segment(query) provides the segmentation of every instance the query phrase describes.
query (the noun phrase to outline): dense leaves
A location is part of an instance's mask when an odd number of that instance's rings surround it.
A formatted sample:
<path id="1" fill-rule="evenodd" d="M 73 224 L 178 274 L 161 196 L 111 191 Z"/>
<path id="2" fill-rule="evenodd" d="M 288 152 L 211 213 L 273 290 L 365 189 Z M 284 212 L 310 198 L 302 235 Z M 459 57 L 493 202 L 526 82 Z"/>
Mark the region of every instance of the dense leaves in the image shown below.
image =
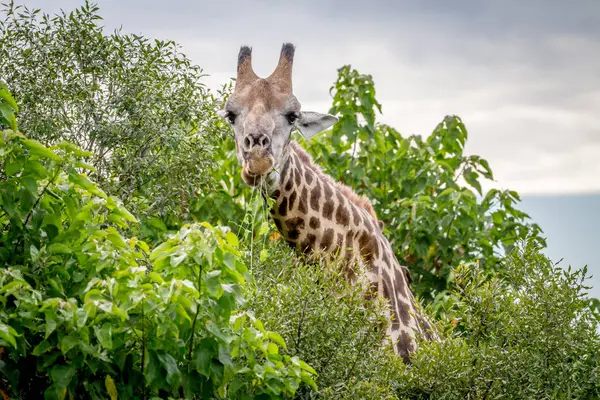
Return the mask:
<path id="1" fill-rule="evenodd" d="M 531 399 L 553 398 L 562 399 L 596 399 L 600 397 L 600 341 L 598 321 L 592 314 L 586 299 L 586 269 L 575 271 L 555 265 L 542 255 L 536 244 L 531 242 L 526 246 L 519 246 L 507 258 L 505 264 L 506 279 L 487 278 L 478 265 L 460 266 L 456 272 L 457 289 L 455 294 L 458 300 L 454 308 L 457 319 L 453 321 L 456 327 L 443 343 L 425 344 L 413 359 L 413 366 L 398 384 L 399 397 L 419 399 L 439 398 L 444 399 L 486 399 L 490 398 Z"/>
<path id="2" fill-rule="evenodd" d="M 104 34 L 97 8 L 87 3 L 74 11 L 53 16 L 10 3 L 3 10 L 5 17 L 0 19 L 0 77 L 5 80 L 21 108 L 19 116 L 20 128 L 28 137 L 49 145 L 67 140 L 90 152 L 85 160 L 96 168 L 89 174 L 107 193 L 119 196 L 132 210 L 179 219 L 187 213 L 188 201 L 199 187 L 210 185 L 213 160 L 210 156 L 214 137 L 219 137 L 222 124 L 213 113 L 217 99 L 202 84 L 203 71 L 181 53 L 174 42 L 148 39 L 138 35 L 127 35 L 117 31 L 109 35 Z"/>
<path id="3" fill-rule="evenodd" d="M 120 230 L 137 221 L 115 197 L 110 197 L 78 170 L 89 167 L 80 160 L 88 155 L 67 142 L 49 148 L 14 131 L 4 131 L 0 137 L 0 163 L 3 168 L 0 190 L 0 347 L 3 351 L 0 363 L 0 382 L 5 381 L 13 394 L 29 398 L 103 398 L 118 392 L 120 398 L 183 396 L 187 398 L 242 398 L 291 396 L 305 382 L 314 387 L 314 370 L 298 358 L 279 354 L 286 344 L 279 334 L 267 330 L 251 313 L 238 311 L 245 303 L 244 293 L 248 276 L 236 236 L 227 230 L 204 224 L 187 225 L 153 250 L 140 239 L 124 237 Z"/>

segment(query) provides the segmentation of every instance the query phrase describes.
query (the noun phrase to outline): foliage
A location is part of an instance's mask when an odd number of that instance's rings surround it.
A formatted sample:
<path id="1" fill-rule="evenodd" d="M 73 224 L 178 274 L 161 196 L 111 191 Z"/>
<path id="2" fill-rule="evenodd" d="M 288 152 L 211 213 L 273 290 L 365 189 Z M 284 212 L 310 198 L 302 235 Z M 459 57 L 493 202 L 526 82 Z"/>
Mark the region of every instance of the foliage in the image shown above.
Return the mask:
<path id="1" fill-rule="evenodd" d="M 457 267 L 456 276 L 458 301 L 454 308 L 459 322 L 451 335 L 442 343 L 424 344 L 412 359 L 413 367 L 396 383 L 400 398 L 423 399 L 478 399 L 499 398 L 522 399 L 596 399 L 600 398 L 600 341 L 598 322 L 587 305 L 585 285 L 586 269 L 574 271 L 562 268 L 550 262 L 532 241 L 526 246 L 520 246 L 507 257 L 505 278 L 488 278 L 477 265 Z"/>
<path id="2" fill-rule="evenodd" d="M 85 160 L 96 168 L 89 174 L 105 191 L 122 199 L 129 208 L 139 213 L 166 216 L 177 220 L 186 219 L 189 201 L 198 189 L 212 187 L 211 170 L 213 163 L 211 152 L 214 137 L 218 137 L 225 126 L 213 112 L 222 94 L 212 94 L 202 85 L 203 71 L 186 57 L 172 41 L 150 40 L 140 35 L 127 35 L 117 31 L 107 36 L 103 31 L 97 7 L 87 3 L 74 11 L 53 16 L 10 3 L 4 7 L 5 18 L 0 19 L 0 77 L 6 80 L 21 108 L 19 116 L 21 130 L 29 137 L 48 145 L 67 140 L 90 152 Z"/>
<path id="3" fill-rule="evenodd" d="M 117 198 L 109 196 L 78 169 L 92 169 L 81 160 L 89 154 L 66 142 L 49 148 L 14 131 L 3 131 L 0 137 L 0 158 L 2 177 L 0 184 L 0 347 L 0 387 L 8 384 L 13 394 L 27 398 L 93 398 L 137 398 L 164 397 L 207 398 L 276 398 L 293 395 L 303 381 L 314 387 L 314 370 L 298 358 L 279 354 L 286 342 L 276 333 L 268 330 L 251 313 L 238 310 L 245 302 L 244 292 L 249 277 L 238 246 L 238 238 L 231 232 L 205 224 L 187 225 L 152 251 L 142 240 L 124 237 L 121 231 L 136 221 Z"/>
<path id="4" fill-rule="evenodd" d="M 600 398 L 600 341 L 598 322 L 589 308 L 584 284 L 586 269 L 574 271 L 551 263 L 532 240 L 527 245 L 518 245 L 505 260 L 505 274 L 491 278 L 478 264 L 460 265 L 456 270 L 456 284 L 449 293 L 456 301 L 447 312 L 454 317 L 437 322 L 443 341 L 433 343 L 421 342 L 408 368 L 381 345 L 381 307 L 360 297 L 360 289 L 346 285 L 331 268 L 319 265 L 303 265 L 286 246 L 269 246 L 270 257 L 257 263 L 255 269 L 258 284 L 250 306 L 267 325 L 281 333 L 289 345 L 287 351 L 309 362 L 319 373 L 319 393 L 301 391 L 297 398 L 348 399 L 489 399 L 569 398 L 588 399 Z"/>
<path id="5" fill-rule="evenodd" d="M 394 376 L 403 372 L 404 364 L 393 356 L 391 347 L 384 345 L 386 320 L 383 302 L 365 301 L 363 289 L 358 285 L 351 286 L 346 283 L 342 270 L 338 265 L 306 264 L 297 259 L 289 247 L 280 243 L 276 246 L 269 245 L 269 256 L 256 262 L 255 275 L 257 283 L 249 306 L 267 326 L 276 327 L 288 344 L 287 353 L 298 356 L 305 360 L 318 371 L 320 392 L 327 397 L 333 393 L 348 393 L 355 390 L 354 384 L 368 385 L 372 388 L 387 389 Z M 298 398 L 313 398 L 315 393 L 304 391 L 298 394 Z M 368 398 L 355 393 L 354 398 Z"/>
<path id="6" fill-rule="evenodd" d="M 425 140 L 417 135 L 405 137 L 392 127 L 376 123 L 376 111 L 382 112 L 376 97 L 372 76 L 361 74 L 345 65 L 339 71 L 338 79 L 332 88 L 334 93 L 332 113 L 339 117 L 339 121 L 327 136 L 307 144 L 308 150 L 328 173 L 371 199 L 380 219 L 386 224 L 385 233 L 400 260 L 409 267 L 415 281 L 414 291 L 428 302 L 436 296 L 440 305 L 453 278 L 452 270 L 458 264 L 478 260 L 486 270 L 495 271 L 503 269 L 503 250 L 512 248 L 516 241 L 531 237 L 544 244 L 540 228 L 529 220 L 529 216 L 515 207 L 520 198 L 515 191 L 492 189 L 484 193 L 481 179 L 493 180 L 492 170 L 485 159 L 475 155 L 465 155 L 463 150 L 468 136 L 463 122 L 457 116 L 447 116 Z"/>

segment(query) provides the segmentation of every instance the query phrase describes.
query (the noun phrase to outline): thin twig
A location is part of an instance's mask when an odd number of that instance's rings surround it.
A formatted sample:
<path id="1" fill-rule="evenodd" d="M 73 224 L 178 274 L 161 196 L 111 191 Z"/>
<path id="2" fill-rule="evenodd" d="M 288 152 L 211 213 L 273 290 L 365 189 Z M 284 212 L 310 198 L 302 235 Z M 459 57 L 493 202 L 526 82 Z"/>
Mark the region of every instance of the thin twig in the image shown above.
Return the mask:
<path id="1" fill-rule="evenodd" d="M 196 323 L 200 310 L 201 306 L 200 301 L 197 301 L 196 307 L 197 307 L 191 327 L 191 333 L 189 341 L 188 360 L 188 373 L 191 367 L 191 362 L 193 351 L 194 339 L 195 327 Z M 202 266 L 200 266 L 198 273 L 197 281 L 199 296 L 201 295 L 201 282 Z"/>
<path id="2" fill-rule="evenodd" d="M 26 226 L 33 212 L 41 199 L 45 194 L 49 186 L 57 177 L 61 171 L 60 167 L 52 178 L 53 179 L 49 180 L 38 197 L 36 201 L 31 209 L 28 213 L 25 220 L 24 225 L 25 226 Z"/>

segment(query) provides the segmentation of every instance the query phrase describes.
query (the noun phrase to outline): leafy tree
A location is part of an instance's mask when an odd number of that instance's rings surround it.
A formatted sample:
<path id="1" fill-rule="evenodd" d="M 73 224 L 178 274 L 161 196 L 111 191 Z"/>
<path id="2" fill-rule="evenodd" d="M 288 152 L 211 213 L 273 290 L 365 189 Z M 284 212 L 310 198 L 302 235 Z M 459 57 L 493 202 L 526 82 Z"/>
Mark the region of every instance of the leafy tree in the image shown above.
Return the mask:
<path id="1" fill-rule="evenodd" d="M 153 250 L 137 237 L 126 238 L 120 231 L 137 222 L 116 197 L 108 195 L 79 170 L 94 170 L 81 160 L 90 154 L 66 142 L 49 147 L 14 130 L 0 131 L 0 351 L 0 389 L 24 398 L 133 398 L 167 397 L 204 398 L 277 398 L 293 396 L 303 381 L 315 388 L 313 369 L 296 357 L 279 354 L 287 346 L 279 334 L 266 329 L 251 313 L 239 310 L 245 303 L 245 288 L 250 277 L 242 258 L 237 237 L 227 230 L 205 224 L 187 225 Z M 7 92 L 0 92 L 3 101 L 0 105 L 15 103 Z M 14 117 L 4 112 L 5 121 L 12 121 Z"/>
<path id="2" fill-rule="evenodd" d="M 327 135 L 305 145 L 309 151 L 328 173 L 371 199 L 379 217 L 385 224 L 385 232 L 400 261 L 409 267 L 414 278 L 414 288 L 417 294 L 429 301 L 437 297 L 437 304 L 442 305 L 453 278 L 452 269 L 461 263 L 478 260 L 486 270 L 497 271 L 503 268 L 503 255 L 505 250 L 510 250 L 516 241 L 532 237 L 543 244 L 538 225 L 530 221 L 529 216 L 517 208 L 519 197 L 515 191 L 492 189 L 483 193 L 481 179 L 493 179 L 492 171 L 486 160 L 476 155 L 465 155 L 463 149 L 468 136 L 466 128 L 459 117 L 447 116 L 425 140 L 419 135 L 404 137 L 394 128 L 376 122 L 376 113 L 382 109 L 375 96 L 375 88 L 372 78 L 346 66 L 339 70 L 338 78 L 332 89 L 334 96 L 331 112 L 339 117 L 339 121 Z"/>
<path id="3" fill-rule="evenodd" d="M 189 201 L 200 187 L 211 187 L 212 147 L 214 137 L 221 135 L 223 125 L 214 114 L 215 102 L 220 101 L 221 95 L 209 92 L 202 83 L 203 71 L 186 57 L 172 41 L 150 40 L 140 35 L 126 35 L 118 31 L 108 35 L 103 32 L 97 7 L 88 3 L 73 11 L 52 16 L 21 6 L 16 6 L 11 2 L 3 8 L 4 17 L 0 19 L 0 75 L 7 83 L 21 107 L 19 115 L 21 129 L 28 137 L 49 145 L 67 140 L 90 152 L 85 160 L 96 168 L 89 174 L 105 191 L 120 198 L 135 212 L 186 218 Z"/>

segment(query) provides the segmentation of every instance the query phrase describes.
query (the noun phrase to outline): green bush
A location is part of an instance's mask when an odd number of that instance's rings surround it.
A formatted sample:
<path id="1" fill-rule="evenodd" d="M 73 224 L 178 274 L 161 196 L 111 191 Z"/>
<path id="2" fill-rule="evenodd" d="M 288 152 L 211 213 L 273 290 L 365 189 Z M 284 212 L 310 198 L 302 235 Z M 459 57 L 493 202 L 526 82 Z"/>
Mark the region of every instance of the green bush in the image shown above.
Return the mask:
<path id="1" fill-rule="evenodd" d="M 456 268 L 456 284 L 449 293 L 456 301 L 446 310 L 449 317 L 437 323 L 443 339 L 440 343 L 421 342 L 408 368 L 382 344 L 381 307 L 363 299 L 358 288 L 349 286 L 330 266 L 301 264 L 285 246 L 268 247 L 269 257 L 255 264 L 256 292 L 251 298 L 251 308 L 267 325 L 281 333 L 288 344 L 287 353 L 302 358 L 315 368 L 319 376 L 319 392 L 300 391 L 297 398 L 347 399 L 351 398 L 370 399 L 529 399 L 533 398 L 584 399 L 600 398 L 600 341 L 598 322 L 589 307 L 584 284 L 586 270 L 564 269 L 551 263 L 532 240 L 528 246 L 518 245 L 504 261 L 504 277 L 491 277 L 479 264 L 463 265 Z"/>
<path id="2" fill-rule="evenodd" d="M 318 383 L 322 393 L 338 392 L 347 393 L 347 387 L 359 383 L 387 389 L 392 378 L 404 370 L 402 359 L 396 359 L 390 346 L 384 345 L 386 320 L 382 302 L 365 301 L 363 288 L 347 284 L 341 268 L 336 265 L 306 264 L 296 258 L 293 252 L 287 245 L 268 246 L 268 256 L 256 261 L 254 271 L 256 283 L 249 307 L 265 324 L 277 330 L 285 339 L 288 344 L 287 354 L 301 357 L 317 370 L 319 376 Z M 297 398 L 313 398 L 315 393 L 302 391 Z"/>
<path id="3" fill-rule="evenodd" d="M 575 271 L 561 268 L 547 259 L 536 244 L 531 242 L 527 245 L 517 247 L 505 260 L 505 278 L 489 278 L 478 265 L 460 266 L 456 271 L 456 296 L 458 301 L 454 307 L 456 327 L 443 343 L 424 344 L 412 359 L 413 365 L 397 383 L 399 397 L 417 399 L 486 399 L 493 398 L 516 399 L 600 399 L 600 341 L 598 321 L 589 310 L 585 283 L 587 268 Z"/>
<path id="4" fill-rule="evenodd" d="M 215 139 L 221 135 L 225 124 L 213 112 L 223 95 L 210 92 L 202 83 L 204 72 L 179 51 L 179 47 L 172 41 L 151 40 L 139 35 L 126 35 L 119 31 L 106 35 L 101 25 L 97 7 L 88 3 L 73 11 L 53 16 L 10 3 L 2 9 L 5 16 L 0 18 L 0 77 L 6 81 L 20 107 L 19 120 L 21 129 L 28 137 L 50 145 L 66 140 L 89 152 L 85 160 L 96 168 L 89 174 L 107 193 L 117 196 L 135 213 L 161 216 L 164 222 L 186 220 L 190 200 L 199 189 L 213 187 L 211 170 L 215 163 L 211 155 Z"/>
<path id="5" fill-rule="evenodd" d="M 280 354 L 286 343 L 276 332 L 268 331 L 251 313 L 238 310 L 245 304 L 244 293 L 249 277 L 238 246 L 238 239 L 232 232 L 205 224 L 187 225 L 152 251 L 142 240 L 124 237 L 121 231 L 136 220 L 116 198 L 108 196 L 78 170 L 93 168 L 82 161 L 88 154 L 65 142 L 49 148 L 14 131 L 0 132 L 0 313 L 0 388 L 8 386 L 9 392 L 22 398 L 108 398 L 163 398 L 167 397 L 206 398 L 275 398 L 292 396 L 303 382 L 314 387 L 314 370 L 298 358 Z M 4 104 L 13 102 L 3 93 Z"/>

